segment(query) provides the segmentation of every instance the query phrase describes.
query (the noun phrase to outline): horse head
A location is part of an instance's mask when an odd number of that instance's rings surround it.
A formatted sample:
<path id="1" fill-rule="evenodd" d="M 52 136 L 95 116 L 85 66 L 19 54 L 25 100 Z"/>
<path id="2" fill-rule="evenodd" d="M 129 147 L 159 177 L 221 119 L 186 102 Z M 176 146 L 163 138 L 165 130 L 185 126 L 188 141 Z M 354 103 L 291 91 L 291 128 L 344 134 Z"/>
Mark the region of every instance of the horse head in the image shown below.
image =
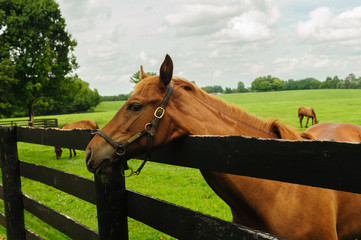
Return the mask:
<path id="1" fill-rule="evenodd" d="M 60 159 L 60 158 L 62 154 L 62 149 L 59 147 L 54 146 L 56 147 L 54 147 L 56 155 L 56 159 Z"/>
<path id="2" fill-rule="evenodd" d="M 141 66 L 140 77 L 141 81 L 136 85 L 131 96 L 115 115 L 111 121 L 107 123 L 91 141 L 86 148 L 86 161 L 88 170 L 92 172 L 96 172 L 100 173 L 109 171 L 115 165 L 145 152 L 150 141 L 144 135 L 152 135 L 152 147 L 156 147 L 165 143 L 184 134 L 184 132 L 177 130 L 175 124 L 171 119 L 169 114 L 174 108 L 174 103 L 168 100 L 175 97 L 170 91 L 173 72 L 173 63 L 170 57 L 167 55 L 160 68 L 160 74 L 156 76 L 148 76 Z M 167 99 L 168 106 L 161 107 L 164 102 L 167 95 Z M 155 129 L 153 125 L 161 125 Z"/>

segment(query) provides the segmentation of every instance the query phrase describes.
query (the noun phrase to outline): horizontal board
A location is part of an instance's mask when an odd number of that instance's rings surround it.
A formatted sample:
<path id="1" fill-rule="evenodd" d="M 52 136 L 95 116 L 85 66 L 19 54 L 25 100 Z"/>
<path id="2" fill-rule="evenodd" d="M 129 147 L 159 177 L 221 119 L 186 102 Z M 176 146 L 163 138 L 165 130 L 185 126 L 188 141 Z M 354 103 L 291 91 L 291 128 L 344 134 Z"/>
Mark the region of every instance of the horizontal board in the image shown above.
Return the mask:
<path id="1" fill-rule="evenodd" d="M 169 164 L 222 172 L 281 181 L 352 192 L 361 193 L 361 176 L 357 171 L 361 166 L 359 155 L 361 151 L 361 144 L 326 141 L 291 141 L 239 136 L 190 136 L 173 142 L 158 150 L 152 152 L 152 161 Z M 76 139 L 77 147 L 84 149 L 92 137 L 90 130 L 73 130 L 64 132 L 60 130 L 18 127 L 18 140 L 42 144 L 56 145 L 55 142 L 61 138 L 68 139 Z M 68 147 L 72 147 L 70 141 Z M 141 155 L 140 159 L 145 159 Z"/>
<path id="2" fill-rule="evenodd" d="M 58 189 L 62 191 L 94 204 L 96 204 L 96 195 L 95 190 L 94 181 L 74 174 L 63 172 L 63 171 L 35 164 L 20 161 L 20 172 L 21 176 L 40 182 Z"/>
<path id="3" fill-rule="evenodd" d="M 81 240 L 86 239 L 98 239 L 98 233 L 86 226 L 63 214 L 56 211 L 25 195 L 23 195 L 24 208 L 29 212 L 48 224 L 61 232 L 65 234 L 73 239 L 77 239 Z"/>
<path id="4" fill-rule="evenodd" d="M 361 144 L 357 143 L 349 143 L 329 141 L 291 141 L 267 139 L 239 136 L 192 136 L 175 141 L 160 149 L 152 152 L 152 161 L 207 170 L 275 180 L 287 182 L 346 191 L 357 193 L 361 193 L 361 175 L 359 172 L 361 165 L 360 157 L 361 151 Z M 139 159 L 145 159 L 142 155 Z"/>
<path id="5" fill-rule="evenodd" d="M 96 130 L 79 129 L 67 130 L 63 130 L 51 128 L 45 128 L 23 127 L 17 127 L 17 141 L 38 144 L 61 147 L 65 148 L 69 148 L 81 150 L 85 150 L 88 144 L 93 136 L 92 132 L 96 132 Z"/>
<path id="6" fill-rule="evenodd" d="M 138 193 L 128 190 L 126 194 L 127 198 L 127 207 L 128 215 L 135 220 L 140 221 L 171 236 L 181 239 L 203 239 L 212 240 L 225 239 L 230 240 L 234 239 L 265 240 L 269 240 L 284 239 L 270 234 L 255 230 L 229 222 L 195 211 L 163 201 Z"/>
<path id="7" fill-rule="evenodd" d="M 27 240 L 46 240 L 35 233 L 29 230 L 30 229 L 25 229 L 26 239 Z"/>

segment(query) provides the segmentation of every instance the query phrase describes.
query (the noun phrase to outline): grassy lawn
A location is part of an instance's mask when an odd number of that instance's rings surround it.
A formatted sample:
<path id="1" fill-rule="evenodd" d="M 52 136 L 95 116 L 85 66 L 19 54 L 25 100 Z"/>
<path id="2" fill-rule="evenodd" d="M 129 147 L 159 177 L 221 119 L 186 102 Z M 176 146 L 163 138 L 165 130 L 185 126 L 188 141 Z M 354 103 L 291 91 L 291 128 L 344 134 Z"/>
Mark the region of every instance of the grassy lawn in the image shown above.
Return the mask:
<path id="1" fill-rule="evenodd" d="M 238 106 L 257 116 L 268 119 L 279 119 L 285 123 L 299 128 L 297 113 L 298 106 L 307 106 L 315 109 L 319 122 L 347 122 L 361 125 L 361 90 L 310 90 L 308 91 L 292 91 L 236 94 L 220 95 L 219 97 L 230 103 Z M 232 217 L 228 207 L 207 185 L 198 170 L 154 163 L 147 163 L 140 176 L 132 177 L 126 180 L 127 188 L 146 194 L 208 214 L 230 221 Z M 55 189 L 33 181 L 22 179 L 23 184 L 22 188 L 23 192 L 45 204 L 76 219 L 87 226 L 97 230 L 96 207 L 79 199 L 63 193 Z M 93 175 L 86 170 L 83 151 L 77 151 L 77 157 L 70 160 L 68 150 L 64 149 L 61 159 L 56 160 L 53 147 L 22 143 L 18 143 L 19 159 L 25 161 L 52 167 L 93 179 Z M 67 115 L 45 116 L 51 118 L 58 118 L 59 125 L 84 119 L 91 119 L 96 121 L 101 128 L 111 119 L 124 102 L 103 102 L 92 112 Z M 129 229 L 130 239 L 170 239 L 172 238 L 129 218 Z M 39 234 L 46 239 L 69 239 L 68 237 L 47 226 L 29 213 L 25 213 L 26 219 L 26 227 Z M 141 163 L 137 160 L 131 160 L 129 164 L 135 168 Z M 4 228 L 0 227 L 0 238 L 6 236 Z M 1 211 L 3 211 L 3 202 L 0 201 Z"/>

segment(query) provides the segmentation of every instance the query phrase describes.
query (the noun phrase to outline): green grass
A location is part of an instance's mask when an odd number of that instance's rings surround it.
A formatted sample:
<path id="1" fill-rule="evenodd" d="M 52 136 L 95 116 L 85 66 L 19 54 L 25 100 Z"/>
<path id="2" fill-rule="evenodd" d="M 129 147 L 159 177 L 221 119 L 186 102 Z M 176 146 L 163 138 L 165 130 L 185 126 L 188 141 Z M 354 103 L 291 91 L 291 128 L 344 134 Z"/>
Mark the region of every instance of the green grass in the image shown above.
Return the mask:
<path id="1" fill-rule="evenodd" d="M 361 90 L 310 90 L 308 91 L 292 91 L 257 93 L 231 94 L 218 96 L 229 102 L 240 107 L 255 115 L 265 118 L 281 119 L 285 123 L 298 128 L 299 124 L 297 116 L 297 109 L 301 106 L 313 107 L 320 122 L 348 122 L 361 125 Z M 202 177 L 198 170 L 148 162 L 140 175 L 126 180 L 127 188 L 177 204 L 230 221 L 232 217 L 228 206 L 211 190 Z M 48 186 L 23 178 L 23 192 L 43 203 L 74 218 L 97 231 L 96 207 L 75 197 L 69 195 Z M 65 148 L 60 160 L 56 160 L 53 147 L 32 144 L 18 143 L 19 159 L 25 161 L 52 167 L 93 179 L 93 175 L 86 170 L 83 151 L 77 151 L 77 157 L 69 160 L 69 151 Z M 70 122 L 85 119 L 93 119 L 102 127 L 112 118 L 124 102 L 103 102 L 92 112 L 66 115 L 48 116 L 58 118 L 60 125 Z M 130 239 L 173 239 L 166 235 L 129 218 Z M 68 237 L 47 226 L 29 213 L 25 213 L 26 226 L 46 239 L 69 239 Z M 129 164 L 135 168 L 141 163 L 137 160 L 131 160 Z M 0 238 L 6 236 L 4 228 L 0 227 Z M 3 211 L 3 202 L 0 201 L 1 210 Z"/>

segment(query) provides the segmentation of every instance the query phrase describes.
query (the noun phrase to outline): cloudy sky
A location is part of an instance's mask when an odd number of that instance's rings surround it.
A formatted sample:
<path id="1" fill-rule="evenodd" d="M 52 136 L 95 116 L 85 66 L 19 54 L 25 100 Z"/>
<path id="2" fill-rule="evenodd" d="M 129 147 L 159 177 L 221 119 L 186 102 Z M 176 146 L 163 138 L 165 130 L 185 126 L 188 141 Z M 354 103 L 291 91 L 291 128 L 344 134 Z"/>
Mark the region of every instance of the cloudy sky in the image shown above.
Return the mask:
<path id="1" fill-rule="evenodd" d="M 78 75 L 99 91 L 100 95 L 117 95 L 132 92 L 133 84 L 129 82 L 130 76 L 139 70 L 141 64 L 146 72 L 158 72 L 165 55 L 169 53 L 174 63 L 174 75 L 196 82 L 197 86 L 218 85 L 225 87 L 235 88 L 240 80 L 248 87 L 254 79 L 260 76 L 272 75 L 283 80 L 314 77 L 322 81 L 328 76 L 344 78 L 350 73 L 361 76 L 361 2 L 356 0 L 329 0 L 325 1 L 309 0 L 298 1 L 292 0 L 162 0 L 57 0 L 67 24 L 68 30 L 78 42 L 75 53 L 79 64 Z"/>

